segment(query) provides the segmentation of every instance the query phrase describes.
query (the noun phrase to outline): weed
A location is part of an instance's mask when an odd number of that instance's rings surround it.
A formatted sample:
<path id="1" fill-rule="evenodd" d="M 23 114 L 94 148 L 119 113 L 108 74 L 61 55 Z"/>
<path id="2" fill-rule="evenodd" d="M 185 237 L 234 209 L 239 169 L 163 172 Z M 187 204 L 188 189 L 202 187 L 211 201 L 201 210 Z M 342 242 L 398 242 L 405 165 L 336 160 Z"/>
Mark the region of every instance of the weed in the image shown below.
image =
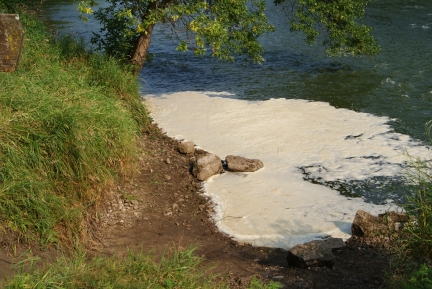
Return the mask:
<path id="1" fill-rule="evenodd" d="M 393 261 L 392 272 L 390 272 L 389 283 L 392 288 L 432 288 L 432 270 L 431 266 L 432 256 L 432 160 L 416 158 L 411 157 L 409 169 L 406 174 L 408 183 L 407 188 L 407 202 L 402 205 L 413 221 L 407 223 L 396 241 L 396 257 Z M 426 124 L 426 133 L 431 140 L 432 120 Z"/>

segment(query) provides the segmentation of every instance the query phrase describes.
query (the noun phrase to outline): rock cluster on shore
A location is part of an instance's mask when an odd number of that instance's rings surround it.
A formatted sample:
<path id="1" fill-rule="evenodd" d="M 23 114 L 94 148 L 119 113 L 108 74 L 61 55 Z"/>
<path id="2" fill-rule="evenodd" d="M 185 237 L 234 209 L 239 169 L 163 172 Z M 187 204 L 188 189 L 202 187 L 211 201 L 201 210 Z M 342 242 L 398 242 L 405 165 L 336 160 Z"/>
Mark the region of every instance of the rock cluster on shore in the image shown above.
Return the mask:
<path id="1" fill-rule="evenodd" d="M 263 161 L 256 159 L 250 159 L 243 157 L 230 155 L 226 156 L 225 160 L 223 161 L 217 156 L 211 153 L 205 152 L 204 154 L 198 157 L 195 161 L 193 165 L 192 174 L 201 181 L 205 181 L 212 176 L 217 174 L 224 173 L 225 169 L 231 172 L 254 172 L 264 167 Z M 179 152 L 185 154 L 191 154 L 195 152 L 194 143 L 191 141 L 183 141 L 179 142 L 178 149 Z"/>

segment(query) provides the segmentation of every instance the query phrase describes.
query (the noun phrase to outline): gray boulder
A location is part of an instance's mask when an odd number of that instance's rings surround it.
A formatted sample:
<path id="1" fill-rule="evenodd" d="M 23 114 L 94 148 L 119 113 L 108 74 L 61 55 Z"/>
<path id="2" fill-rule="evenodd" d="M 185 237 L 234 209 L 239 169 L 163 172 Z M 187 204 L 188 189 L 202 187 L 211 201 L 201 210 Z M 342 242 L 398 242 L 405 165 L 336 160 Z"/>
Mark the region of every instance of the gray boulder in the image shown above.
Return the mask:
<path id="1" fill-rule="evenodd" d="M 179 152 L 185 154 L 191 154 L 195 152 L 194 143 L 193 141 L 183 141 L 179 143 L 178 148 Z"/>
<path id="2" fill-rule="evenodd" d="M 224 172 L 221 161 L 221 159 L 217 156 L 213 154 L 207 153 L 209 154 L 202 155 L 197 158 L 195 162 L 191 173 L 201 181 L 205 181 L 206 180 L 210 177 L 216 174 Z"/>
<path id="3" fill-rule="evenodd" d="M 227 165 L 227 169 L 230 171 L 235 172 L 254 172 L 264 167 L 264 165 L 262 161 L 257 159 L 250 159 L 242 157 L 229 155 L 230 156 L 227 156 L 225 160 Z"/>
<path id="4" fill-rule="evenodd" d="M 330 268 L 334 266 L 335 261 L 335 257 L 332 252 L 333 250 L 343 248 L 345 244 L 342 239 L 338 238 L 330 238 L 323 240 L 317 240 L 297 245 L 290 249 L 288 253 L 287 260 L 290 265 L 302 268 L 313 267 L 318 267 L 325 266 Z"/>

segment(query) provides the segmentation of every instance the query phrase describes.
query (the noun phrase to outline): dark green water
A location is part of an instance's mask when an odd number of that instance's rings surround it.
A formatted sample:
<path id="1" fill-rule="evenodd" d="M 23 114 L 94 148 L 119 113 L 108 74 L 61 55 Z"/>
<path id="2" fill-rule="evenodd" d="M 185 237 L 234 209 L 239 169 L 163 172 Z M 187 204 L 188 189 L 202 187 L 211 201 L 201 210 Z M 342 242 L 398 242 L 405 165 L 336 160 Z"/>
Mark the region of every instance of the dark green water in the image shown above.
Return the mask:
<path id="1" fill-rule="evenodd" d="M 242 99 L 296 98 L 327 102 L 334 106 L 390 117 L 395 131 L 426 141 L 424 130 L 425 123 L 432 119 L 432 1 L 425 0 L 403 1 L 380 0 L 371 2 L 367 9 L 366 23 L 373 27 L 373 33 L 382 48 L 382 53 L 375 57 L 341 58 L 328 58 L 320 45 L 308 46 L 304 44 L 302 35 L 289 32 L 286 18 L 279 8 L 269 2 L 267 14 L 272 24 L 276 26 L 277 31 L 262 38 L 266 62 L 262 65 L 245 64 L 241 61 L 229 64 L 220 62 L 212 58 L 196 57 L 191 53 L 178 53 L 169 33 L 161 27 L 155 31 L 150 50 L 155 56 L 152 62 L 147 64 L 141 74 L 143 81 L 143 93 L 153 94 L 186 91 L 228 91 Z M 49 9 L 51 19 L 57 23 L 62 31 L 84 37 L 88 42 L 93 31 L 97 32 L 100 26 L 93 19 L 84 24 L 78 17 L 75 1 L 50 0 L 45 3 Z"/>
<path id="2" fill-rule="evenodd" d="M 305 45 L 301 35 L 290 33 L 284 16 L 279 9 L 270 4 L 268 8 L 268 16 L 277 29 L 276 33 L 263 37 L 262 42 L 265 48 L 265 62 L 262 66 L 241 63 L 228 64 L 207 58 L 196 58 L 192 55 L 176 53 L 169 37 L 161 33 L 156 33 L 152 43 L 151 52 L 155 54 L 153 62 L 147 65 L 141 75 L 144 80 L 143 92 L 156 94 L 177 91 L 199 90 L 212 91 L 230 91 L 240 98 L 251 99 L 286 98 L 294 98 L 328 102 L 333 106 L 346 108 L 360 112 L 366 112 L 395 119 L 391 123 L 396 131 L 426 141 L 424 130 L 425 123 L 432 119 L 432 1 L 394 1 L 382 0 L 372 2 L 367 10 L 366 22 L 373 27 L 373 33 L 382 48 L 382 53 L 375 57 L 345 58 L 328 58 L 320 45 L 309 46 Z"/>

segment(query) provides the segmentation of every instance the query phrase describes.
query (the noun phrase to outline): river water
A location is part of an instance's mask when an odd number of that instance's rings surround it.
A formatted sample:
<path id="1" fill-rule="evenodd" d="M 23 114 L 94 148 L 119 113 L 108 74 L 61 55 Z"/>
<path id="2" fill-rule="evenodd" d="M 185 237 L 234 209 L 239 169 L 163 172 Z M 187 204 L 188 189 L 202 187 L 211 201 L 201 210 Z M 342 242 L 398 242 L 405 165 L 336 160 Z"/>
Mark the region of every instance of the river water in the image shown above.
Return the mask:
<path id="1" fill-rule="evenodd" d="M 431 158 L 426 146 L 425 123 L 432 119 L 432 2 L 424 0 L 402 1 L 371 1 L 366 13 L 366 23 L 373 27 L 373 33 L 382 48 L 382 53 L 374 57 L 344 58 L 328 58 L 320 45 L 305 45 L 302 36 L 288 31 L 286 18 L 279 8 L 269 3 L 267 15 L 277 31 L 261 38 L 265 51 L 263 65 L 256 65 L 239 60 L 234 63 L 223 63 L 211 58 L 196 57 L 191 53 L 178 53 L 167 29 L 158 26 L 155 30 L 150 51 L 154 56 L 152 62 L 147 63 L 140 76 L 143 94 L 156 122 L 171 136 L 195 141 L 197 145 L 222 157 L 231 154 L 263 159 L 266 168 L 252 174 L 236 174 L 228 173 L 212 178 L 204 184 L 205 192 L 215 203 L 214 219 L 219 228 L 237 240 L 259 245 L 289 248 L 295 244 L 329 235 L 347 237 L 350 232 L 350 223 L 357 209 L 378 213 L 403 200 L 404 192 L 402 175 L 408 162 L 402 151 L 424 158 Z M 89 40 L 91 31 L 99 26 L 90 19 L 90 25 L 81 23 L 70 1 L 48 1 L 51 20 L 57 21 L 62 32 L 74 33 Z"/>

